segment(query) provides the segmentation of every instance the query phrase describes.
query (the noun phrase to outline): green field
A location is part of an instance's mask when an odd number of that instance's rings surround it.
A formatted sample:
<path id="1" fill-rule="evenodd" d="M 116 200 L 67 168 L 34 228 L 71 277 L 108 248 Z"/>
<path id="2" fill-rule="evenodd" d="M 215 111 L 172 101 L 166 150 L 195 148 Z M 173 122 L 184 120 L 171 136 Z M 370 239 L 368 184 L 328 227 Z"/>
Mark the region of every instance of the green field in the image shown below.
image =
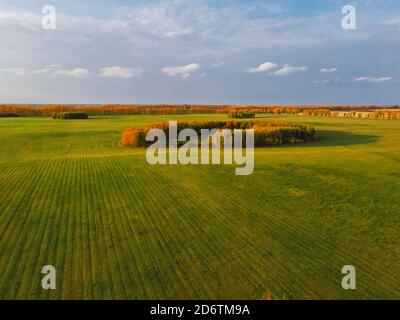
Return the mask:
<path id="1" fill-rule="evenodd" d="M 145 150 L 118 146 L 122 129 L 166 120 L 209 119 L 226 119 L 224 115 L 152 116 L 101 117 L 88 120 L 63 121 L 44 118 L 0 118 L 0 299 L 261 299 L 269 292 L 278 299 L 327 299 L 400 298 L 400 121 L 309 118 L 298 116 L 283 116 L 274 118 L 314 124 L 320 140 L 302 145 L 261 148 L 256 150 L 254 174 L 250 176 L 235 176 L 233 165 L 196 166 L 168 165 L 149 166 L 145 158 Z M 346 291 L 341 288 L 341 268 L 349 263 L 357 268 L 357 291 Z M 41 267 L 48 264 L 57 268 L 57 290 L 46 291 L 41 288 Z"/>

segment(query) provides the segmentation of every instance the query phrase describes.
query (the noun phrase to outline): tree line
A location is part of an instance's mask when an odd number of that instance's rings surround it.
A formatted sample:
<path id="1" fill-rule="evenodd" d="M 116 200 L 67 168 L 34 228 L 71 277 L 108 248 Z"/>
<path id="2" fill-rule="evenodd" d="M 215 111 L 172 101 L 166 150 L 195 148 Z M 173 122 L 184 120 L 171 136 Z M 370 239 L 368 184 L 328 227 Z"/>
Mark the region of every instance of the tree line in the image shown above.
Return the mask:
<path id="1" fill-rule="evenodd" d="M 311 109 L 303 111 L 303 115 L 310 116 L 314 116 L 337 117 L 349 118 L 368 119 L 373 119 L 396 120 L 400 120 L 400 110 L 392 109 L 394 110 L 388 110 L 382 109 L 384 110 L 366 111 L 362 112 L 358 111 L 343 111 L 341 112 L 337 111 L 333 111 L 325 109 Z"/>
<path id="2" fill-rule="evenodd" d="M 136 104 L 126 105 L 112 104 L 114 105 L 30 105 L 2 104 L 0 107 L 0 116 L 10 115 L 28 117 L 51 117 L 55 113 L 69 112 L 78 113 L 84 113 L 90 116 L 134 115 L 177 115 L 200 114 L 226 114 L 233 118 L 251 118 L 253 114 L 282 114 L 297 115 L 320 116 L 364 118 L 377 119 L 399 119 L 400 106 L 288 106 L 266 106 L 262 105 L 258 106 L 244 105 L 237 106 L 231 105 L 191 105 L 187 104 L 177 105 L 156 104 L 152 105 L 140 105 Z"/>

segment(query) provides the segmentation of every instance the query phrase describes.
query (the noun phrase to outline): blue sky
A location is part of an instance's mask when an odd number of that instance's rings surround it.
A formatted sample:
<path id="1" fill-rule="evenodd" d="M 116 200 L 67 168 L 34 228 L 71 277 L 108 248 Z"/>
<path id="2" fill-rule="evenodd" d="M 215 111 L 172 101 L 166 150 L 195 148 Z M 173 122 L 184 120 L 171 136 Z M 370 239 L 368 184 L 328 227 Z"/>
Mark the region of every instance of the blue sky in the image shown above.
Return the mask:
<path id="1" fill-rule="evenodd" d="M 276 1 L 246 0 L 195 0 L 143 1 L 111 0 L 107 1 L 83 0 L 44 1 L 0 0 L 0 102 L 19 103 L 188 103 L 211 104 L 400 104 L 400 1 L 392 0 L 337 1 L 331 0 L 288 0 Z M 352 4 L 357 10 L 357 30 L 342 30 L 342 6 Z M 41 8 L 47 4 L 55 6 L 57 14 L 56 30 L 43 30 Z"/>

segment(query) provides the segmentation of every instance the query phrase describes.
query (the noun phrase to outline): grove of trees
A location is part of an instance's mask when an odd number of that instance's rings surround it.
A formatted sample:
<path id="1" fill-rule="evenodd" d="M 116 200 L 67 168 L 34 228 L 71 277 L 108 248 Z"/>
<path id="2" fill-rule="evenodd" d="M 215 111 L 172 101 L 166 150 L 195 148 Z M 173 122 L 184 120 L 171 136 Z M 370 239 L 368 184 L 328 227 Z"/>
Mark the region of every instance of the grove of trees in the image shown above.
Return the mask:
<path id="1" fill-rule="evenodd" d="M 247 120 L 239 121 L 232 120 L 228 121 L 209 121 L 177 122 L 177 132 L 189 128 L 194 130 L 199 136 L 202 129 L 227 129 L 231 130 L 238 129 L 253 129 L 255 138 L 254 142 L 256 147 L 260 147 L 272 145 L 303 143 L 315 139 L 316 131 L 313 126 L 301 124 L 276 121 L 263 121 Z M 160 129 L 169 137 L 169 122 L 163 122 L 147 126 L 143 129 L 131 128 L 125 129 L 122 134 L 121 141 L 122 145 L 139 147 L 149 145 L 146 141 L 146 136 L 149 130 L 154 129 Z"/>
<path id="2" fill-rule="evenodd" d="M 52 116 L 53 119 L 61 119 L 65 120 L 80 119 L 88 119 L 89 117 L 86 113 L 80 112 L 54 112 Z"/>
<path id="3" fill-rule="evenodd" d="M 244 119 L 255 118 L 256 114 L 254 111 L 248 110 L 238 111 L 234 111 L 230 110 L 229 112 L 228 110 L 228 118 L 235 119 Z"/>

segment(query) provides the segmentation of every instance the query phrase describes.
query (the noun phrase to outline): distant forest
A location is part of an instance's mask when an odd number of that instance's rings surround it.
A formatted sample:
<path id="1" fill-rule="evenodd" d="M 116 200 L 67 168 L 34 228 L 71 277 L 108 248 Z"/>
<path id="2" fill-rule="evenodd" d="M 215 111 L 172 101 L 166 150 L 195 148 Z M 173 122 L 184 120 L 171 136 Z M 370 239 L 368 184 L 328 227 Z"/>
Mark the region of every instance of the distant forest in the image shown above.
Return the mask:
<path id="1" fill-rule="evenodd" d="M 327 116 L 340 116 L 339 113 L 344 112 L 349 112 L 350 116 L 355 112 L 354 117 L 361 117 L 356 113 L 365 112 L 379 112 L 383 114 L 390 114 L 391 119 L 395 115 L 394 119 L 400 119 L 400 106 L 388 106 L 366 105 L 359 106 L 349 105 L 336 106 L 332 105 L 312 106 L 289 106 L 273 105 L 269 106 L 265 105 L 256 106 L 252 105 L 172 105 L 165 104 L 149 105 L 131 104 L 133 105 L 120 105 L 118 104 L 108 105 L 32 105 L 0 104 L 0 114 L 30 117 L 52 117 L 54 113 L 67 112 L 82 112 L 90 116 L 121 115 L 163 115 L 208 114 L 227 114 L 235 112 L 248 112 L 258 114 L 297 114 Z"/>

